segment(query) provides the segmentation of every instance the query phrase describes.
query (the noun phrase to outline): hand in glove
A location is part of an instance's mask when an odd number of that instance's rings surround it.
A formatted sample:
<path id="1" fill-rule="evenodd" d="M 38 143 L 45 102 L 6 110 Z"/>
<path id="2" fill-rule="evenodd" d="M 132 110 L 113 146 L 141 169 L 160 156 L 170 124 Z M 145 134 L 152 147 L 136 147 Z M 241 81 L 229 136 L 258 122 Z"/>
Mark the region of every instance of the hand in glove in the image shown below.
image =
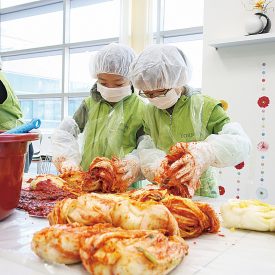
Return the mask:
<path id="1" fill-rule="evenodd" d="M 121 179 L 126 182 L 128 182 L 129 187 L 132 183 L 133 183 L 139 180 L 140 174 L 141 174 L 140 167 L 140 163 L 138 157 L 132 154 L 130 154 L 128 155 L 122 159 L 117 161 L 116 164 L 118 173 L 121 174 Z"/>
<path id="2" fill-rule="evenodd" d="M 58 130 L 62 130 L 67 132 L 74 136 L 76 138 L 77 138 L 80 132 L 79 128 L 77 124 L 74 119 L 68 117 L 68 118 L 63 119 L 58 128 L 60 129 Z"/>
<path id="3" fill-rule="evenodd" d="M 74 171 L 80 171 L 82 170 L 80 166 L 73 162 L 69 160 L 67 160 L 63 157 L 59 157 L 55 159 L 53 159 L 53 162 L 57 170 L 60 174 L 67 172 Z"/>
<path id="4" fill-rule="evenodd" d="M 152 182 L 157 174 L 162 162 L 167 154 L 163 151 L 158 149 L 144 149 L 140 151 L 140 155 L 141 169 L 142 173 L 146 179 Z"/>
<path id="5" fill-rule="evenodd" d="M 186 154 L 185 154 L 171 165 L 170 170 L 171 173 L 175 174 L 175 178 L 182 184 L 189 186 L 196 186 L 202 174 L 215 160 L 215 156 L 213 150 L 212 145 L 206 142 L 196 142 L 184 143 L 182 142 L 173 147 L 181 146 L 180 147 L 185 149 Z M 174 153 L 170 151 L 172 155 Z"/>

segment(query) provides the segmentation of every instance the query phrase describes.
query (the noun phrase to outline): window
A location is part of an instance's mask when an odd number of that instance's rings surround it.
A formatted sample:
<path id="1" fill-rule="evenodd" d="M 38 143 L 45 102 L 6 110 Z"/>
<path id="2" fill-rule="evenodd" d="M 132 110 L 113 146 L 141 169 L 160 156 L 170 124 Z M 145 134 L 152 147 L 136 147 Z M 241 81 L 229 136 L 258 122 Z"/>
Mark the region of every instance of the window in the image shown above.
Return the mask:
<path id="1" fill-rule="evenodd" d="M 62 23 L 63 19 L 62 12 L 62 3 L 50 5 L 12 12 L 1 15 L 1 51 L 7 51 L 24 49 L 45 46 L 58 44 L 62 43 Z"/>
<path id="2" fill-rule="evenodd" d="M 203 25 L 203 0 L 192 1 L 174 0 L 153 0 L 154 14 L 153 18 L 154 22 L 154 38 L 156 43 L 172 44 L 180 48 L 186 55 L 191 65 L 192 73 L 192 77 L 189 84 L 197 88 L 201 88 L 202 68 L 202 49 L 203 41 L 202 43 Z"/>
<path id="3" fill-rule="evenodd" d="M 42 122 L 41 127 L 42 128 L 56 128 L 60 122 L 61 120 L 61 99 L 57 99 L 54 98 L 50 99 L 46 99 L 42 100 L 36 99 L 21 99 L 20 102 L 25 121 L 31 120 L 33 118 L 40 118 Z"/>
<path id="4" fill-rule="evenodd" d="M 88 49 L 87 51 L 81 52 L 73 50 L 71 52 L 70 56 L 70 60 L 69 81 L 70 79 L 69 86 L 69 92 L 73 93 L 84 92 L 89 92 L 92 86 L 95 83 L 96 79 L 91 78 L 89 67 L 91 58 L 95 55 L 97 51 L 92 51 Z"/>
<path id="5" fill-rule="evenodd" d="M 202 0 L 191 1 L 181 0 L 165 0 L 164 7 L 165 7 L 164 12 L 164 30 L 169 30 L 187 28 L 199 26 L 203 26 L 203 5 L 204 1 Z"/>
<path id="6" fill-rule="evenodd" d="M 191 66 L 191 72 L 192 72 L 190 81 L 189 83 L 192 87 L 199 88 L 201 87 L 202 73 L 202 55 L 203 51 L 202 47 L 203 45 L 202 40 L 191 40 L 191 41 L 172 43 L 170 43 L 176 46 L 183 51 L 188 58 L 188 60 Z"/>
<path id="7" fill-rule="evenodd" d="M 0 28 L 0 53 L 3 63 L 3 70 L 20 101 L 23 114 L 26 121 L 36 117 L 41 119 L 43 132 L 48 128 L 55 128 L 65 116 L 73 115 L 85 97 L 89 96 L 91 88 L 95 81 L 91 76 L 89 70 L 90 57 L 94 55 L 100 48 L 112 42 L 118 42 L 120 23 L 120 0 L 44 0 L 38 1 L 0 0 L 1 7 Z"/>
<path id="8" fill-rule="evenodd" d="M 39 116 L 43 121 L 42 128 L 55 128 L 63 118 L 73 114 L 84 98 L 88 96 L 91 88 L 95 81 L 90 74 L 89 69 L 90 58 L 102 47 L 112 42 L 118 42 L 121 16 L 120 11 L 121 4 L 119 0 L 42 0 L 38 1 L 16 0 L 0 0 L 1 6 L 0 29 L 0 52 L 3 62 L 3 70 L 15 91 L 22 105 L 22 109 L 26 119 Z M 203 0 L 192 1 L 176 0 L 153 0 L 154 39 L 155 43 L 170 43 L 176 45 L 185 52 L 193 67 L 193 76 L 190 84 L 196 87 L 201 87 L 202 48 Z"/>
<path id="9" fill-rule="evenodd" d="M 2 9 L 5 8 L 14 6 L 23 4 L 27 3 L 34 2 L 34 0 L 0 0 L 1 7 Z"/>
<path id="10" fill-rule="evenodd" d="M 69 105 L 68 112 L 69 116 L 73 117 L 71 116 L 73 116 L 75 112 L 81 104 L 84 98 L 69 98 Z"/>
<path id="11" fill-rule="evenodd" d="M 35 57 L 35 55 L 31 55 L 19 56 L 14 60 L 5 61 L 3 69 L 8 79 L 12 84 L 13 89 L 18 96 L 23 95 L 30 94 L 34 95 L 40 94 L 38 95 L 44 94 L 61 93 L 62 89 L 62 57 L 60 52 L 55 52 L 54 55 L 49 55 L 49 53 L 45 56 L 39 57 Z"/>
<path id="12" fill-rule="evenodd" d="M 72 42 L 84 41 L 95 40 L 119 36 L 119 31 L 120 15 L 119 11 L 120 7 L 120 1 L 116 0 L 110 1 L 94 1 L 72 0 L 71 3 L 71 7 L 70 40 Z"/>

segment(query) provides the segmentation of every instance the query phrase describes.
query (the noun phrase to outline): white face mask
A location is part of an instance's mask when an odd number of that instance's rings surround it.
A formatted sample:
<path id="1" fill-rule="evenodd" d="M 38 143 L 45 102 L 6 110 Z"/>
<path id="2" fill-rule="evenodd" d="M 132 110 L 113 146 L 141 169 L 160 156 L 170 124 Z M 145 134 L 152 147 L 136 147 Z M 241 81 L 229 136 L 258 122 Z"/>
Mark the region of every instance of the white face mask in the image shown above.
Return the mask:
<path id="1" fill-rule="evenodd" d="M 174 90 L 176 89 L 171 89 L 166 95 L 162 97 L 148 98 L 149 101 L 155 106 L 159 109 L 167 109 L 171 107 L 177 102 L 180 97 L 180 92 L 179 94 Z"/>
<path id="2" fill-rule="evenodd" d="M 131 86 L 129 85 L 121 87 L 113 88 L 109 88 L 104 86 L 99 83 L 97 83 L 97 89 L 105 100 L 109 102 L 118 102 L 122 100 L 124 98 L 130 95 L 131 95 L 132 91 L 131 90 Z"/>

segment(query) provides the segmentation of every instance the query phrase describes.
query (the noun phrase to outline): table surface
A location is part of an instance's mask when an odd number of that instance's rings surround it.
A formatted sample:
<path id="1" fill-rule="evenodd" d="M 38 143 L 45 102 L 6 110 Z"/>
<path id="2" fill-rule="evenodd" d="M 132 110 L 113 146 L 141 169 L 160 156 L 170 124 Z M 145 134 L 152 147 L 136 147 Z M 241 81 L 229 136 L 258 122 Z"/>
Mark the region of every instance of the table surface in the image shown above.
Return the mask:
<path id="1" fill-rule="evenodd" d="M 187 275 L 195 274 L 198 275 L 213 275 L 217 274 L 222 275 L 226 274 L 235 275 L 270 275 L 275 275 L 275 234 L 241 230 L 230 230 L 222 227 L 220 234 L 205 234 L 197 238 L 187 240 L 189 247 L 189 253 L 178 267 L 169 274 L 176 275 L 182 274 Z M 72 274 L 81 275 L 87 274 L 81 264 L 76 264 L 71 266 L 46 264 L 31 251 L 30 244 L 34 232 L 35 232 L 49 225 L 47 219 L 29 217 L 25 212 L 16 210 L 12 215 L 0 223 L 0 274 L 19 275 L 32 275 L 49 274 L 64 275 Z M 202 200 L 209 203 L 218 211 L 222 201 L 219 199 L 209 199 L 203 198 Z"/>

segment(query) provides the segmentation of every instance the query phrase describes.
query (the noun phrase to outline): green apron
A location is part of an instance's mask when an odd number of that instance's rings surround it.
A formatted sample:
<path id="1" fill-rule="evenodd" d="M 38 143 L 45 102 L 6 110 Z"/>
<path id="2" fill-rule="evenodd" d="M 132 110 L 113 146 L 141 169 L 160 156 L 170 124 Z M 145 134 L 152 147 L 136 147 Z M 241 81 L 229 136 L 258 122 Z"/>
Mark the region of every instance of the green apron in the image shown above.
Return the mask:
<path id="1" fill-rule="evenodd" d="M 223 125 L 229 122 L 229 119 L 227 115 L 220 105 L 220 102 L 202 94 L 194 94 L 189 96 L 182 95 L 175 105 L 171 116 L 166 110 L 161 110 L 150 104 L 147 106 L 144 116 L 144 123 L 145 133 L 151 136 L 157 148 L 167 152 L 171 146 L 178 142 L 188 142 L 201 141 L 211 134 L 216 134 L 222 129 Z M 214 169 L 210 167 L 207 171 L 202 174 L 201 179 L 201 187 L 196 191 L 196 195 L 211 197 L 218 197 L 218 189 L 214 174 Z"/>
<path id="2" fill-rule="evenodd" d="M 137 145 L 137 132 L 142 126 L 142 115 L 144 107 L 144 103 L 139 99 L 137 95 L 133 93 L 133 94 L 112 106 L 104 100 L 96 101 L 93 97 L 89 97 L 85 100 L 88 111 L 88 119 L 84 129 L 85 142 L 84 143 L 82 161 L 81 165 L 85 171 L 87 170 L 90 164 L 95 157 L 102 156 L 109 157 L 116 156 L 120 158 L 133 151 Z"/>
<path id="3" fill-rule="evenodd" d="M 17 126 L 21 125 L 23 122 L 21 121 L 22 115 L 19 102 L 12 89 L 9 83 L 1 71 L 0 72 L 0 81 L 2 82 L 6 89 L 7 93 L 7 98 L 2 105 L 1 103 L 0 106 L 0 130 L 8 130 Z"/>

